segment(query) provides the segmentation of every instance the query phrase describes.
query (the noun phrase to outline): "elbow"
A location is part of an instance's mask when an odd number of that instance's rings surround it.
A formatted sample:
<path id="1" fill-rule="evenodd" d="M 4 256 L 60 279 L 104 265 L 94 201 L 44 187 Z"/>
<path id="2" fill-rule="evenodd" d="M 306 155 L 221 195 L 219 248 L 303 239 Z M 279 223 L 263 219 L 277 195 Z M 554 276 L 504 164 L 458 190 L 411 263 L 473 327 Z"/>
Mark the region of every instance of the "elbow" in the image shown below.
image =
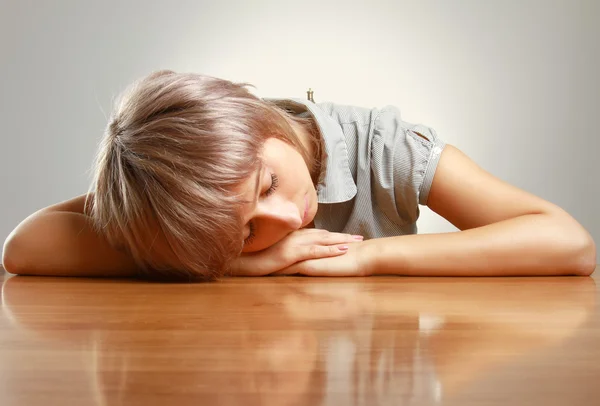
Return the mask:
<path id="1" fill-rule="evenodd" d="M 2 265 L 5 271 L 12 274 L 18 274 L 22 273 L 23 268 L 20 263 L 22 262 L 22 256 L 19 252 L 18 241 L 14 234 L 11 234 L 6 240 L 3 247 L 2 258 Z"/>
<path id="2" fill-rule="evenodd" d="M 3 247 L 2 256 L 2 266 L 6 272 L 13 273 L 15 269 L 14 252 L 13 254 L 14 248 L 14 244 L 13 239 L 10 235 L 6 240 Z"/>
<path id="3" fill-rule="evenodd" d="M 596 245 L 592 237 L 587 231 L 583 230 L 583 236 L 578 240 L 580 241 L 577 245 L 575 253 L 572 257 L 575 262 L 573 268 L 574 274 L 580 276 L 590 276 L 595 271 L 597 259 Z"/>
<path id="4" fill-rule="evenodd" d="M 550 217 L 554 236 L 551 250 L 555 255 L 550 255 L 551 259 L 550 263 L 555 270 L 555 274 L 562 275 L 589 276 L 595 271 L 596 265 L 596 245 L 590 233 L 578 222 L 572 217 L 563 212 L 559 214 Z"/>
<path id="5" fill-rule="evenodd" d="M 581 275 L 589 276 L 595 271 L 597 264 L 597 253 L 596 246 L 594 241 L 590 235 L 588 245 L 586 246 L 586 250 L 584 256 L 583 266 L 581 268 Z"/>
<path id="6" fill-rule="evenodd" d="M 2 255 L 2 266 L 7 273 L 21 275 L 36 275 L 35 269 L 30 260 L 31 252 L 28 251 L 28 246 L 23 244 L 24 242 L 22 237 L 13 232 L 4 243 Z"/>

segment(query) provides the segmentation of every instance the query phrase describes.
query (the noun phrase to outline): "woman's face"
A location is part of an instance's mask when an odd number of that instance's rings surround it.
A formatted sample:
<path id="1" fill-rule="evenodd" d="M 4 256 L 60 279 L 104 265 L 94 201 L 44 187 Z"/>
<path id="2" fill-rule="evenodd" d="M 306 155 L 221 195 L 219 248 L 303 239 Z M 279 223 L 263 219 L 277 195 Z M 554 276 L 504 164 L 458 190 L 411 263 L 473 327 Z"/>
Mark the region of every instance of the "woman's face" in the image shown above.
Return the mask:
<path id="1" fill-rule="evenodd" d="M 263 158 L 264 165 L 242 184 L 241 189 L 243 198 L 250 202 L 244 206 L 242 215 L 244 220 L 243 238 L 245 239 L 243 252 L 252 252 L 264 249 L 274 244 L 293 231 L 303 228 L 311 223 L 316 214 L 318 205 L 316 192 L 307 165 L 298 151 L 286 142 L 275 138 L 270 138 L 264 143 Z"/>

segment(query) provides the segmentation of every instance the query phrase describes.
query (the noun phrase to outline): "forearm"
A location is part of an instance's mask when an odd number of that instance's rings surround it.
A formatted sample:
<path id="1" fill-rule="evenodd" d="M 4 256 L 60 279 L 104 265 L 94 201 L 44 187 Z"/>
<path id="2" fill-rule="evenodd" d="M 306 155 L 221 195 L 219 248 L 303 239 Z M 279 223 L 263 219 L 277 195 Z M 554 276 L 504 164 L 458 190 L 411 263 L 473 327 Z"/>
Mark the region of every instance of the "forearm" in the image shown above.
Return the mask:
<path id="1" fill-rule="evenodd" d="M 416 235 L 393 237 L 372 240 L 365 242 L 371 245 L 367 259 L 371 274 L 391 274 L 425 276 L 497 276 L 520 275 L 586 275 L 592 273 L 595 266 L 595 246 L 589 235 L 575 222 L 568 218 L 546 214 L 530 214 L 467 230 L 453 233 Z"/>
<path id="2" fill-rule="evenodd" d="M 76 276 L 130 276 L 134 274 L 135 265 L 131 257 L 112 248 L 105 239 L 95 233 L 88 217 L 84 214 L 62 211 L 52 211 L 35 214 L 19 225 L 7 240 L 4 247 L 3 258 L 4 267 L 8 272 L 25 275 Z"/>

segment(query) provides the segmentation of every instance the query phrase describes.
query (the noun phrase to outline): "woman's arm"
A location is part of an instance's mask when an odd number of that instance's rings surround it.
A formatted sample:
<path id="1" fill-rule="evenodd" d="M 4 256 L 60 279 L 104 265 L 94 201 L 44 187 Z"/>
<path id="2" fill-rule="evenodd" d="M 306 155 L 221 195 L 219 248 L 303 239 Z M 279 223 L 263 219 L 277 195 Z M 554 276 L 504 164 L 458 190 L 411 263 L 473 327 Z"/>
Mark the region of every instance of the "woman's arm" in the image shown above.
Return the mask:
<path id="1" fill-rule="evenodd" d="M 300 274 L 316 276 L 342 276 L 387 274 L 425 276 L 589 275 L 594 271 L 596 264 L 596 248 L 590 234 L 575 220 L 562 209 L 542 199 L 508 184 L 484 171 L 455 147 L 448 145 L 442 153 L 429 195 L 428 206 L 463 231 L 449 233 L 400 236 L 374 239 L 349 245 L 349 250 L 344 256 L 303 261 L 281 271 L 276 274 Z"/>
<path id="2" fill-rule="evenodd" d="M 43 209 L 31 215 L 16 227 L 7 239 L 4 245 L 2 262 L 5 270 L 11 273 L 24 275 L 125 277 L 134 275 L 136 267 L 131 257 L 110 247 L 107 241 L 93 230 L 90 218 L 84 214 L 85 195 Z"/>
<path id="3" fill-rule="evenodd" d="M 458 276 L 481 275 L 589 275 L 594 271 L 596 264 L 596 248 L 590 234 L 575 220 L 562 209 L 542 199 L 506 183 L 484 171 L 458 149 L 448 145 L 442 153 L 429 195 L 428 206 L 462 231 L 453 233 L 414 235 L 373 240 L 372 271 L 377 274 L 432 275 L 453 275 Z"/>

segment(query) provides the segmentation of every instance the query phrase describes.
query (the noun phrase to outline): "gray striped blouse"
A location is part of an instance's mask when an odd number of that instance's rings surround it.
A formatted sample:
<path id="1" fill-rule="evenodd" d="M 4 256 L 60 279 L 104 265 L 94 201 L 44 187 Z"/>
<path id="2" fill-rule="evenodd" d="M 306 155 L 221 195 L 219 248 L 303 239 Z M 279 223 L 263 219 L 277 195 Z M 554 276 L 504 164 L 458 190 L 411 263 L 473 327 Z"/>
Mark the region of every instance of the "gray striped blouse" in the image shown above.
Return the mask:
<path id="1" fill-rule="evenodd" d="M 371 109 L 326 103 L 315 103 L 300 99 L 271 99 L 269 100 L 295 114 L 312 114 L 324 138 L 327 157 L 326 172 L 317 186 L 318 209 L 314 222 L 316 228 L 363 235 L 365 239 L 417 233 L 416 221 L 419 215 L 419 204 L 426 205 L 434 174 L 445 144 L 431 128 L 402 121 L 399 109 L 389 106 L 380 109 Z"/>

